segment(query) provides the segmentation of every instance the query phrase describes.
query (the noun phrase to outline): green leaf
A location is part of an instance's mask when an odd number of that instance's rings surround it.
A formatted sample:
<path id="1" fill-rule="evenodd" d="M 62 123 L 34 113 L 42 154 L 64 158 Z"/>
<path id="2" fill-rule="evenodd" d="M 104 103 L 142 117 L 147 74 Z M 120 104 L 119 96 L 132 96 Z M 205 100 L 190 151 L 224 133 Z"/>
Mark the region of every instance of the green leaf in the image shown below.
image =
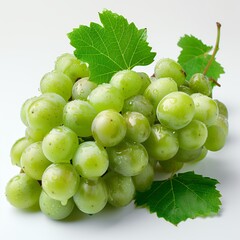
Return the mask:
<path id="1" fill-rule="evenodd" d="M 146 40 L 147 36 L 147 32 L 146 29 L 142 29 L 138 30 L 134 23 L 130 23 L 122 16 L 107 10 L 106 10 L 99 14 L 100 19 L 103 26 L 96 23 L 90 23 L 90 27 L 82 25 L 68 34 L 72 46 L 76 48 L 74 52 L 75 56 L 81 60 L 89 64 L 90 74 L 90 79 L 97 83 L 109 82 L 113 74 L 120 70 L 131 69 L 136 66 L 140 66 L 147 65 L 153 62 L 156 53 L 151 52 L 151 48 Z"/>
<path id="2" fill-rule="evenodd" d="M 209 53 L 212 49 L 212 46 L 208 46 L 203 43 L 202 41 L 191 35 L 191 36 L 187 35 L 183 35 L 185 36 L 179 39 L 178 46 L 183 49 L 182 50 L 178 58 L 178 61 L 180 64 L 184 69 L 187 75 L 187 80 L 189 80 L 193 74 L 198 73 L 202 73 L 204 70 L 211 56 Z M 214 59 L 206 75 L 210 78 L 212 78 L 215 80 L 219 79 L 220 75 L 224 73 L 224 70 L 222 66 Z"/>
<path id="3" fill-rule="evenodd" d="M 150 190 L 141 193 L 137 192 L 135 200 L 135 204 L 138 206 L 143 206 L 148 207 L 151 213 L 156 213 L 159 218 L 163 218 L 168 221 L 176 225 L 180 222 L 190 218 L 192 219 L 200 216 L 202 217 L 211 216 L 218 213 L 220 209 L 221 202 L 219 198 L 222 197 L 220 193 L 216 188 L 217 180 L 195 174 L 194 172 L 187 172 L 185 173 L 180 173 L 176 175 L 169 179 L 161 181 L 154 181 L 150 189 Z"/>

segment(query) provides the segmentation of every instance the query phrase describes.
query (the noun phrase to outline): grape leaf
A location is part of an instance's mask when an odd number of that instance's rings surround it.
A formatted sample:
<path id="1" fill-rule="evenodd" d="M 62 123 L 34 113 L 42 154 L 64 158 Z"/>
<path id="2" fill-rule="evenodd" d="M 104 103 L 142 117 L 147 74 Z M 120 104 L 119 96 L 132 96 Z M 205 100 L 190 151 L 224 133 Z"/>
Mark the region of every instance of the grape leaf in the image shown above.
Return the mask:
<path id="1" fill-rule="evenodd" d="M 107 10 L 106 10 L 99 14 L 100 19 L 103 26 L 96 23 L 90 23 L 90 27 L 81 25 L 70 33 L 68 35 L 71 45 L 77 49 L 74 52 L 75 56 L 81 60 L 89 64 L 90 76 L 91 81 L 98 83 L 109 82 L 113 74 L 120 70 L 131 69 L 136 66 L 140 66 L 147 65 L 153 62 L 156 53 L 151 52 L 151 48 L 146 40 L 147 36 L 147 32 L 146 29 L 142 29 L 138 30 L 134 23 L 130 23 L 122 16 Z"/>
<path id="2" fill-rule="evenodd" d="M 179 39 L 178 46 L 182 49 L 178 58 L 178 61 L 185 71 L 187 76 L 186 77 L 188 81 L 194 73 L 202 73 L 204 70 L 211 56 L 209 53 L 212 49 L 212 46 L 208 46 L 203 43 L 202 41 L 191 35 L 183 35 L 185 36 Z M 220 74 L 224 74 L 224 70 L 222 66 L 214 59 L 206 74 L 209 78 L 213 78 L 214 80 L 218 80 L 220 76 Z"/>
<path id="3" fill-rule="evenodd" d="M 169 179 L 161 181 L 154 181 L 149 191 L 143 192 L 137 192 L 135 199 L 135 204 L 138 206 L 143 206 L 148 207 L 151 213 L 156 213 L 159 218 L 163 217 L 166 220 L 176 225 L 180 222 L 190 218 L 192 219 L 200 216 L 203 217 L 209 216 L 213 214 L 217 214 L 220 209 L 221 202 L 219 198 L 222 197 L 220 193 L 216 188 L 217 180 L 195 174 L 194 172 L 187 172 L 183 173 L 176 175 Z"/>

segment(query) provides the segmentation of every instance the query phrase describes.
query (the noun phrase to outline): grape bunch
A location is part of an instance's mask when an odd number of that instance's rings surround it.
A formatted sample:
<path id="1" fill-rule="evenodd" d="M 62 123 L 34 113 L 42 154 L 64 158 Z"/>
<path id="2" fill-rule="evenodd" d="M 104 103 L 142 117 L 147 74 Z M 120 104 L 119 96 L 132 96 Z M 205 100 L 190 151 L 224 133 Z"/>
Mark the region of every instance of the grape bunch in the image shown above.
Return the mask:
<path id="1" fill-rule="evenodd" d="M 228 112 L 226 106 L 218 100 L 212 98 L 213 83 L 202 73 L 195 74 L 187 82 L 184 70 L 176 61 L 166 58 L 159 60 L 156 64 L 153 77 L 149 77 L 146 73 L 129 70 L 122 70 L 114 74 L 109 83 L 97 84 L 89 80 L 89 70 L 87 64 L 80 61 L 73 54 L 63 54 L 55 61 L 55 69 L 43 76 L 40 82 L 41 95 L 30 98 L 23 103 L 20 115 L 22 121 L 26 127 L 25 136 L 14 143 L 11 149 L 11 158 L 12 164 L 20 167 L 20 173 L 12 178 L 6 185 L 6 196 L 8 200 L 14 207 L 26 209 L 39 204 L 40 210 L 50 218 L 58 220 L 63 219 L 70 215 L 74 207 L 87 214 L 94 214 L 100 212 L 108 203 L 116 207 L 122 207 L 128 205 L 134 198 L 136 191 L 146 191 L 151 185 L 154 179 L 156 171 L 160 166 L 163 171 L 174 173 L 182 168 L 187 162 L 196 162 L 204 158 L 208 151 L 218 151 L 224 146 L 228 133 Z"/>

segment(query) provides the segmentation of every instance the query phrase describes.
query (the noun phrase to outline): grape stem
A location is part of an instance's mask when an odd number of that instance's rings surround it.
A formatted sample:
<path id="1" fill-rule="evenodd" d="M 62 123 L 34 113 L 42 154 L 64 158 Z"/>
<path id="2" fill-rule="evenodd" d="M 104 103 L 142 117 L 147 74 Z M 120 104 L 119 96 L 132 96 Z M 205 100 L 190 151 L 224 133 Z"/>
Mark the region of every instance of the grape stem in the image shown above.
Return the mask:
<path id="1" fill-rule="evenodd" d="M 220 35 L 221 24 L 218 22 L 216 23 L 217 27 L 217 36 L 216 43 L 214 49 L 214 50 L 211 57 L 208 62 L 203 72 L 204 75 L 206 75 L 207 71 L 208 73 L 209 68 L 211 65 L 213 61 L 214 60 L 217 53 L 219 49 Z"/>
<path id="2" fill-rule="evenodd" d="M 209 81 L 213 82 L 216 86 L 221 87 L 221 86 L 215 79 L 211 78 L 209 78 Z"/>

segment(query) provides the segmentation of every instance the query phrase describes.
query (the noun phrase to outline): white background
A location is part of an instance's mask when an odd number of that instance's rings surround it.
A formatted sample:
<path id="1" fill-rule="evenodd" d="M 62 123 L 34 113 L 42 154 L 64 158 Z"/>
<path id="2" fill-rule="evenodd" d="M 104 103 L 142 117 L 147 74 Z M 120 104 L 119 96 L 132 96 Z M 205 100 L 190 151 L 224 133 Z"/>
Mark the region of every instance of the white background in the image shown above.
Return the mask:
<path id="1" fill-rule="evenodd" d="M 81 0 L 43 0 L 39 1 L 27 0 L 0 0 L 0 136 L 0 239 L 18 240 L 83 239 L 154 239 L 169 240 L 176 239 L 180 240 L 225 239 L 239 239 L 240 193 L 240 161 L 239 157 L 240 111 L 239 71 L 240 41 L 240 5 L 238 0 L 203 0 L 199 1 L 187 0 L 97 0 L 93 1 Z M 149 214 L 146 209 L 135 209 L 133 204 L 125 208 L 113 210 L 108 208 L 101 213 L 94 216 L 75 215 L 66 221 L 59 222 L 50 220 L 38 212 L 25 212 L 14 208 L 7 203 L 4 193 L 4 189 L 7 182 L 12 176 L 18 173 L 18 169 L 11 165 L 9 154 L 10 149 L 15 140 L 23 136 L 25 128 L 20 120 L 19 114 L 22 103 L 28 98 L 38 94 L 39 82 L 42 76 L 47 72 L 52 70 L 56 57 L 65 52 L 73 52 L 66 34 L 81 24 L 87 25 L 92 21 L 98 21 L 98 13 L 106 8 L 123 15 L 130 21 L 134 21 L 139 28 L 147 27 L 150 44 L 157 53 L 156 59 L 167 57 L 177 59 L 180 50 L 176 44 L 180 36 L 191 33 L 210 45 L 214 45 L 216 34 L 215 21 L 222 22 L 222 36 L 217 60 L 224 66 L 226 73 L 220 80 L 222 87 L 215 90 L 214 96 L 227 104 L 230 115 L 229 119 L 230 131 L 228 141 L 224 149 L 216 153 L 210 153 L 204 161 L 192 167 L 197 173 L 218 179 L 221 183 L 218 187 L 222 194 L 222 208 L 218 217 L 200 218 L 183 222 L 176 227 L 162 219 L 158 219 L 155 214 Z M 152 75 L 154 65 L 141 69 Z"/>

